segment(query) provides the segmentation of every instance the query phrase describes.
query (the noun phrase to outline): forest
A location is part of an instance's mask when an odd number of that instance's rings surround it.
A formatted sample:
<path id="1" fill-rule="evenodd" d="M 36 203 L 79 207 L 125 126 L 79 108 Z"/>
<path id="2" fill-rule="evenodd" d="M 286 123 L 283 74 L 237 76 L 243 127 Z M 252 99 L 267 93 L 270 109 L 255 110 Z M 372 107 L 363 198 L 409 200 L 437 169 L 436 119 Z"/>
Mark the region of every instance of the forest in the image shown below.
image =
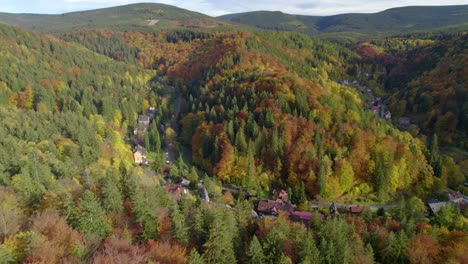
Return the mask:
<path id="1" fill-rule="evenodd" d="M 465 116 L 458 103 L 467 104 L 457 95 L 465 93 L 463 68 L 455 62 L 465 63 L 466 34 L 429 41 L 390 66 L 386 64 L 398 40 L 358 44 L 352 49 L 298 33 L 233 29 L 169 29 L 150 31 L 87 28 L 50 36 L 0 23 L 0 63 L 0 74 L 0 263 L 448 263 L 465 263 L 468 246 L 468 228 L 466 210 L 447 204 L 434 215 L 428 215 L 425 203 L 430 198 L 444 199 L 447 188 L 466 192 L 465 177 L 453 159 L 443 154 L 439 147 L 448 140 L 459 141 L 466 121 L 438 121 L 448 115 Z M 457 111 L 436 101 L 425 106 L 441 109 L 433 112 L 436 135 L 424 138 L 398 128 L 390 122 L 379 118 L 366 108 L 366 102 L 358 91 L 339 84 L 336 80 L 351 79 L 354 73 L 367 71 L 372 59 L 377 65 L 368 81 L 377 83 L 379 67 L 388 67 L 383 93 L 396 89 L 402 80 L 410 82 L 418 93 L 436 96 L 440 83 L 430 80 L 448 72 L 455 85 L 447 97 L 454 96 Z M 289 195 L 286 201 L 296 204 L 298 211 L 311 211 L 314 217 L 306 224 L 292 221 L 285 211 L 273 216 L 254 217 L 252 213 L 260 199 L 273 199 L 272 190 L 286 189 Z M 415 67 L 404 60 L 419 62 L 410 56 L 429 57 L 444 45 L 452 47 L 437 56 L 454 60 L 453 66 L 428 68 L 429 75 L 397 77 L 406 72 L 405 67 Z M 353 214 L 342 208 L 332 215 L 327 204 L 333 201 L 348 204 L 392 205 L 386 210 L 382 209 Z M 153 106 L 157 115 L 141 138 L 133 132 L 139 119 Z M 168 183 L 180 176 L 191 180 L 184 195 L 168 192 Z M 133 145 L 140 142 L 148 151 L 149 166 L 134 164 Z M 408 90 L 388 99 L 389 108 L 413 92 Z M 365 45 L 386 53 L 382 57 L 362 54 Z M 222 190 L 225 185 L 248 190 L 249 196 Z M 203 187 L 209 195 L 210 203 L 200 197 Z M 170 150 L 175 162 L 164 161 Z M 319 207 L 312 210 L 313 201 L 319 201 Z M 424 84 L 435 85 L 421 91 Z"/>

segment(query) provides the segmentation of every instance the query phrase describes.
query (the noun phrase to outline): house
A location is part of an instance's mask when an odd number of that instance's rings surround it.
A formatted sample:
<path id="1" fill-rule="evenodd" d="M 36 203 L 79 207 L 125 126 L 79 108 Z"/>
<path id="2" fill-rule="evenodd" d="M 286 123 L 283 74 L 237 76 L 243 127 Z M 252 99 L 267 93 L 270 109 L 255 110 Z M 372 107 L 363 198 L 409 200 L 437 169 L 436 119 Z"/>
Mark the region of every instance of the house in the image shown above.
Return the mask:
<path id="1" fill-rule="evenodd" d="M 191 182 L 187 179 L 183 177 L 179 177 L 177 181 L 175 182 L 181 186 L 186 187 L 188 187 L 189 186 Z"/>
<path id="2" fill-rule="evenodd" d="M 137 164 L 148 164 L 147 155 L 147 150 L 143 147 L 139 145 L 136 145 L 134 148 L 133 152 L 134 158 L 134 162 Z"/>
<path id="3" fill-rule="evenodd" d="M 171 193 L 175 196 L 178 201 L 182 195 L 184 195 L 189 194 L 189 190 L 186 188 L 182 186 L 175 184 L 168 184 L 164 186 L 166 187 L 165 188 L 166 192 Z"/>
<path id="4" fill-rule="evenodd" d="M 146 114 L 150 119 L 154 119 L 156 117 L 157 111 L 154 107 L 149 107 L 146 112 Z"/>
<path id="5" fill-rule="evenodd" d="M 146 115 L 142 115 L 144 116 L 140 116 L 138 119 L 138 124 L 140 124 L 144 126 L 145 127 L 149 127 L 150 123 L 150 117 Z"/>
<path id="6" fill-rule="evenodd" d="M 281 199 L 283 201 L 287 201 L 288 195 L 286 191 L 282 189 L 279 193 L 278 195 L 278 199 Z"/>
<path id="7" fill-rule="evenodd" d="M 391 119 L 391 112 L 390 111 L 386 111 L 384 115 L 384 118 L 387 119 Z"/>
<path id="8" fill-rule="evenodd" d="M 410 124 L 410 118 L 408 117 L 400 117 L 398 120 L 398 124 L 399 124 L 401 128 L 408 128 Z"/>
<path id="9" fill-rule="evenodd" d="M 446 202 L 432 201 L 427 202 L 427 204 L 429 208 L 429 213 L 432 215 L 434 215 L 438 213 L 442 207 L 449 203 Z"/>
<path id="10" fill-rule="evenodd" d="M 289 218 L 290 221 L 301 223 L 304 224 L 307 228 L 310 224 L 310 222 L 313 216 L 313 214 L 312 212 L 300 211 L 295 211 L 290 213 L 288 218 Z"/>
<path id="11" fill-rule="evenodd" d="M 462 193 L 458 192 L 449 192 L 448 195 L 448 197 L 451 203 L 456 204 L 464 202 L 464 197 Z"/>
<path id="12" fill-rule="evenodd" d="M 284 202 L 280 199 L 275 200 L 277 201 L 263 199 L 265 200 L 260 200 L 257 207 L 257 211 L 264 214 L 278 214 L 280 210 L 281 211 L 284 211 L 288 213 L 292 213 L 295 209 L 295 205 L 285 202 Z"/>
<path id="13" fill-rule="evenodd" d="M 379 106 L 374 105 L 372 108 L 372 112 L 377 115 L 379 112 Z"/>
<path id="14" fill-rule="evenodd" d="M 356 206 L 351 206 L 349 209 L 351 214 L 359 214 L 366 211 L 370 211 L 370 206 L 366 206 L 358 205 Z"/>

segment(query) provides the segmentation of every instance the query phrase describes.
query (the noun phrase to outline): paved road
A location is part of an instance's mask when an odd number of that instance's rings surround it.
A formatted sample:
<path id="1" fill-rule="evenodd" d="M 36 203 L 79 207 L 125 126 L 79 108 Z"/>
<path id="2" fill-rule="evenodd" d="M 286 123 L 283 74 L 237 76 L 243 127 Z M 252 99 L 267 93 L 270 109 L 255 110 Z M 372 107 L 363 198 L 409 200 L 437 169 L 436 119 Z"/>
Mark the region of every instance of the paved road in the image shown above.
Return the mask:
<path id="1" fill-rule="evenodd" d="M 394 204 L 376 205 L 367 205 L 349 204 L 345 204 L 335 203 L 336 208 L 339 209 L 346 209 L 350 207 L 361 206 L 369 206 L 371 210 L 375 211 L 381 208 L 385 209 L 383 210 L 386 211 L 387 211 L 392 207 L 398 206 L 398 204 Z M 319 203 L 321 204 L 316 203 L 312 203 L 312 207 L 315 207 L 320 205 L 322 207 L 330 207 L 331 203 Z"/>

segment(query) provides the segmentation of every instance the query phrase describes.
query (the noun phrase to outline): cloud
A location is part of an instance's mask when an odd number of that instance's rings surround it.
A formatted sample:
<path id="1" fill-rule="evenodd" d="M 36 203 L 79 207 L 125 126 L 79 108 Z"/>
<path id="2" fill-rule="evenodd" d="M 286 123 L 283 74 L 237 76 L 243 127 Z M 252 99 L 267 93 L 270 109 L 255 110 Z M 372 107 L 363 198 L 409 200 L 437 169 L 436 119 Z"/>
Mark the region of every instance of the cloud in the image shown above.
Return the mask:
<path id="1" fill-rule="evenodd" d="M 426 0 L 328 0 L 221 0 L 129 0 L 28 0 L 24 1 L 12 0 L 0 0 L 0 12 L 56 13 L 94 9 L 140 2 L 155 2 L 173 5 L 193 11 L 215 16 L 231 13 L 243 12 L 261 10 L 280 11 L 292 14 L 315 15 L 329 15 L 345 13 L 369 13 L 382 11 L 389 8 L 395 7 L 415 5 L 461 5 L 466 4 L 466 0 L 448 0 L 444 1 Z"/>

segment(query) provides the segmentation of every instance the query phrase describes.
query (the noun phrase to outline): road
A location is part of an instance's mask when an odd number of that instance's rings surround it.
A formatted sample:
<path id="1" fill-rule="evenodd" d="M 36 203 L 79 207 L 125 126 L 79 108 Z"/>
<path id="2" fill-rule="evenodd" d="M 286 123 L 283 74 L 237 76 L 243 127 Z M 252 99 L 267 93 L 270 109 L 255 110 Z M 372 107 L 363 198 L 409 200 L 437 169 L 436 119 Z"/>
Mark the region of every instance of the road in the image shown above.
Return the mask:
<path id="1" fill-rule="evenodd" d="M 383 208 L 385 212 L 386 211 L 387 211 L 392 207 L 398 206 L 398 204 L 394 204 L 376 205 L 365 205 L 351 204 L 347 204 L 335 203 L 336 208 L 339 209 L 346 209 L 350 207 L 361 206 L 369 206 L 372 211 L 375 211 L 381 209 L 379 208 Z M 330 207 L 331 203 L 312 203 L 312 207 L 318 207 L 319 205 L 322 207 L 326 207 L 326 208 Z"/>

